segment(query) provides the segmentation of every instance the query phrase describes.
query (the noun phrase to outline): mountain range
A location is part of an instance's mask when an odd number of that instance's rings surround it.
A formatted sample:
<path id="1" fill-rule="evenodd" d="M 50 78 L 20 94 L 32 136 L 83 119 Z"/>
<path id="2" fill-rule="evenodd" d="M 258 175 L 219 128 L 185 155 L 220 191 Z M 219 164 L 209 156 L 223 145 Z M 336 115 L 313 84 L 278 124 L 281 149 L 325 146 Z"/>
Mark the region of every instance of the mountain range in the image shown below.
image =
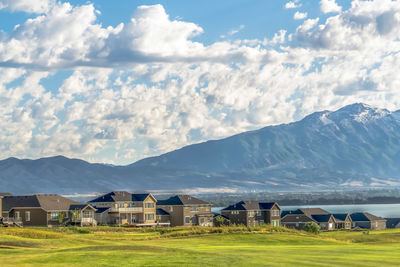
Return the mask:
<path id="1" fill-rule="evenodd" d="M 266 127 L 258 130 L 241 133 L 221 140 L 214 140 L 192 145 L 155 157 L 147 158 L 125 166 L 113 166 L 101 164 L 93 164 L 77 159 L 71 159 L 61 156 L 33 160 L 10 158 L 0 161 L 0 190 L 15 193 L 60 193 L 64 194 L 96 192 L 115 190 L 144 191 L 144 190 L 167 191 L 193 190 L 197 192 L 228 192 L 252 190 L 265 191 L 301 191 L 400 186 L 400 111 L 393 112 L 359 103 L 346 106 L 336 111 L 324 111 L 314 113 L 297 122 Z"/>

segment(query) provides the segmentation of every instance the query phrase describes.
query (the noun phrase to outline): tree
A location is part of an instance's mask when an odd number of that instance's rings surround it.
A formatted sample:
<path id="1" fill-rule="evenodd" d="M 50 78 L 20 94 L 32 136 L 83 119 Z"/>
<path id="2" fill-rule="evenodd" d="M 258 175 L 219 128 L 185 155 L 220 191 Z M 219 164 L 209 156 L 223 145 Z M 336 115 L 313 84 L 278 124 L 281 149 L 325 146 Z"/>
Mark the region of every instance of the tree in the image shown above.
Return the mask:
<path id="1" fill-rule="evenodd" d="M 314 233 L 314 234 L 318 234 L 320 230 L 320 226 L 317 223 L 313 222 L 307 222 L 304 226 L 303 230 L 307 232 Z"/>
<path id="2" fill-rule="evenodd" d="M 65 213 L 63 211 L 59 211 L 61 212 L 58 212 L 58 221 L 60 224 L 64 221 Z"/>
<path id="3" fill-rule="evenodd" d="M 217 227 L 218 226 L 220 226 L 225 224 L 225 219 L 223 217 L 219 216 L 217 216 L 215 220 L 216 220 Z"/>

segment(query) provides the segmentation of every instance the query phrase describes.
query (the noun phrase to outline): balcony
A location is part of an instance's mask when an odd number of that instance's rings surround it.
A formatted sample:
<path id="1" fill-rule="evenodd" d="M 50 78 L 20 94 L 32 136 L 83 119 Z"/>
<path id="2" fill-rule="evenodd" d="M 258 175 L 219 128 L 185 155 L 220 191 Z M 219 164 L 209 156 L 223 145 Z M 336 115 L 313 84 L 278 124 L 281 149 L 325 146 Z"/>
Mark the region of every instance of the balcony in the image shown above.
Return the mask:
<path id="1" fill-rule="evenodd" d="M 128 207 L 124 208 L 120 207 L 122 208 L 110 208 L 109 211 L 112 212 L 126 213 L 139 212 L 143 212 L 143 207 Z"/>

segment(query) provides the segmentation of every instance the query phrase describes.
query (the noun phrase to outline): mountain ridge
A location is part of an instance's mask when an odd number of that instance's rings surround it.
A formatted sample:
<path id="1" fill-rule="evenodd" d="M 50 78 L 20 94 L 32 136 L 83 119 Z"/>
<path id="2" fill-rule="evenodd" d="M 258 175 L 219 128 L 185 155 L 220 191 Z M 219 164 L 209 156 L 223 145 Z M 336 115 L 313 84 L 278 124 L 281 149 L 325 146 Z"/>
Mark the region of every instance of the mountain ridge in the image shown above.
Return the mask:
<path id="1" fill-rule="evenodd" d="M 301 190 L 356 187 L 377 187 L 400 186 L 400 111 L 391 112 L 386 109 L 379 109 L 360 103 L 355 103 L 334 111 L 324 111 L 312 113 L 299 121 L 267 127 L 242 133 L 218 140 L 213 140 L 191 145 L 154 157 L 149 157 L 124 166 L 111 166 L 99 163 L 89 163 L 83 160 L 57 156 L 33 160 L 10 158 L 0 161 L 0 186 L 3 191 L 28 192 L 81 193 L 121 189 L 128 190 L 177 190 L 190 188 L 224 190 Z"/>

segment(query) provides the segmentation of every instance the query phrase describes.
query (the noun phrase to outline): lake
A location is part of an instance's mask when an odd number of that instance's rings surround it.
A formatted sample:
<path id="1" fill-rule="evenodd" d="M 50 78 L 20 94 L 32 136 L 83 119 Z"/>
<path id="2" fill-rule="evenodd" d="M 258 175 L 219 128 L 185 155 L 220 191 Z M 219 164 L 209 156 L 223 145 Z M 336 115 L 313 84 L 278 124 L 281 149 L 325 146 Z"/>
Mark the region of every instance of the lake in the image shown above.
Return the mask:
<path id="1" fill-rule="evenodd" d="M 374 215 L 387 218 L 400 218 L 400 204 L 356 204 L 354 205 L 321 205 L 287 206 L 281 206 L 282 210 L 294 210 L 300 208 L 321 208 L 326 210 L 332 213 L 345 213 L 364 212 L 368 212 Z M 211 211 L 220 213 L 219 212 L 224 207 L 213 207 Z"/>

